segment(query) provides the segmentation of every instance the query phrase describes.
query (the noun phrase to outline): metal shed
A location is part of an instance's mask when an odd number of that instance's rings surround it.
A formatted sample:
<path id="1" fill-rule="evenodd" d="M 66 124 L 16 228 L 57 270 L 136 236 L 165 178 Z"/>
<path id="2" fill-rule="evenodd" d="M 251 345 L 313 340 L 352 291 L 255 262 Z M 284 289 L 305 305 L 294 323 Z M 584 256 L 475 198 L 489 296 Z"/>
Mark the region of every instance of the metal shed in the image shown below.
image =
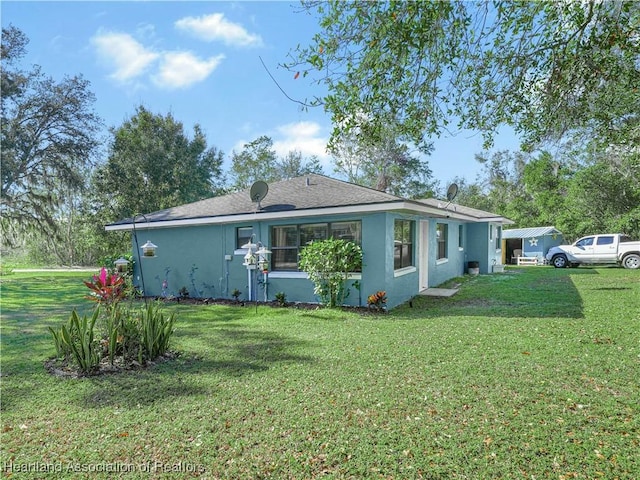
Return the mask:
<path id="1" fill-rule="evenodd" d="M 546 226 L 544 227 L 536 227 L 509 229 L 503 231 L 503 263 L 510 264 L 542 264 L 547 251 L 553 246 L 559 245 L 563 243 L 563 234 L 553 226 Z"/>

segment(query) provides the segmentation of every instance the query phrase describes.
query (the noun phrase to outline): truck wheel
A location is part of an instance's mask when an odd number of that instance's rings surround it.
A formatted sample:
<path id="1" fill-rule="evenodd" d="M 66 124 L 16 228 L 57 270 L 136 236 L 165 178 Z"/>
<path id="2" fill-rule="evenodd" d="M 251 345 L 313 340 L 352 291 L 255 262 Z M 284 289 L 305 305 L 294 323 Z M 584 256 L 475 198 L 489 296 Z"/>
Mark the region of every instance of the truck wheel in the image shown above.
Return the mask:
<path id="1" fill-rule="evenodd" d="M 636 254 L 628 254 L 623 258 L 622 263 L 623 267 L 629 269 L 636 269 L 640 268 L 640 255 Z"/>
<path id="2" fill-rule="evenodd" d="M 563 268 L 567 267 L 568 263 L 566 256 L 563 254 L 557 254 L 559 255 L 555 255 L 552 259 L 552 265 L 556 268 Z"/>

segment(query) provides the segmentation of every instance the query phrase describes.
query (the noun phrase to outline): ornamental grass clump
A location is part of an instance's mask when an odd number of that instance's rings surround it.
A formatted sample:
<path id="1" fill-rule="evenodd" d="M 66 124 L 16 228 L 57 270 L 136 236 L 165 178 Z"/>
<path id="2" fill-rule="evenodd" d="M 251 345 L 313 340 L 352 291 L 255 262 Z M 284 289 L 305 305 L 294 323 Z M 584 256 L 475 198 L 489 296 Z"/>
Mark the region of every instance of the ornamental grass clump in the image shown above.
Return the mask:
<path id="1" fill-rule="evenodd" d="M 68 361 L 72 359 L 75 363 L 82 374 L 89 374 L 96 370 L 100 361 L 99 346 L 94 337 L 94 327 L 99 314 L 99 309 L 96 309 L 90 319 L 85 314 L 81 319 L 74 309 L 67 325 L 62 325 L 58 331 L 49 326 L 49 329 L 53 337 L 58 356 Z"/>
<path id="2" fill-rule="evenodd" d="M 140 322 L 141 343 L 146 357 L 150 359 L 154 359 L 165 354 L 168 350 L 170 338 L 174 332 L 175 316 L 175 312 L 167 316 L 160 309 L 158 304 L 150 303 L 141 313 L 139 318 Z"/>

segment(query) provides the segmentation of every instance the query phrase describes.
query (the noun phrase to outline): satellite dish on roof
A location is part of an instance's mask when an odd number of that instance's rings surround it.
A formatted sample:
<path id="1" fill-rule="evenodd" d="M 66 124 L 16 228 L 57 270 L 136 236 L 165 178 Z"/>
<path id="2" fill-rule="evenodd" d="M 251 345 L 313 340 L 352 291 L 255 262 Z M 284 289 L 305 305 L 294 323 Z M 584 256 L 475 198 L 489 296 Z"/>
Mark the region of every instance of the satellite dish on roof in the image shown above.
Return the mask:
<path id="1" fill-rule="evenodd" d="M 448 201 L 452 202 L 455 197 L 457 196 L 458 192 L 458 187 L 456 183 L 453 183 L 448 187 L 446 196 Z"/>
<path id="2" fill-rule="evenodd" d="M 268 192 L 268 184 L 263 181 L 255 181 L 251 187 L 250 192 L 250 196 L 252 201 L 258 204 L 258 210 L 261 209 L 260 203 L 266 196 Z"/>

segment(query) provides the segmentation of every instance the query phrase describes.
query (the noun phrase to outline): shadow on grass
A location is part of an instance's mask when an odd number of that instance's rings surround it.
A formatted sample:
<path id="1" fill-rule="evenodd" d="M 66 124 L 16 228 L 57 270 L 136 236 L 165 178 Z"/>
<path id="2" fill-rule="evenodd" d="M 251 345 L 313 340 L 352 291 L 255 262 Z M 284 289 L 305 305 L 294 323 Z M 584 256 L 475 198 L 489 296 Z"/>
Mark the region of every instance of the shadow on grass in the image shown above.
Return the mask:
<path id="1" fill-rule="evenodd" d="M 594 275 L 599 273 L 594 269 L 556 269 L 549 267 L 530 267 L 518 269 L 510 269 L 503 273 L 464 278 L 457 294 L 447 298 L 420 296 L 414 297 L 411 302 L 398 307 L 390 312 L 393 318 L 421 318 L 455 316 L 472 316 L 518 318 L 584 318 L 582 298 L 572 279 L 575 275 Z"/>
<path id="2" fill-rule="evenodd" d="M 208 396 L 216 395 L 220 383 L 226 379 L 264 372 L 277 364 L 297 364 L 314 362 L 314 357 L 293 353 L 305 348 L 305 342 L 290 339 L 272 332 L 237 328 L 230 328 L 227 324 L 224 329 L 215 329 L 215 333 L 208 337 L 197 337 L 185 342 L 188 348 L 176 359 L 161 363 L 147 370 L 104 375 L 87 379 L 93 388 L 82 397 L 81 402 L 83 406 L 96 407 L 115 405 L 131 407 L 139 405 L 149 405 L 159 400 L 166 401 L 168 397 L 176 398 L 201 395 Z M 198 352 L 197 356 L 189 352 Z"/>

